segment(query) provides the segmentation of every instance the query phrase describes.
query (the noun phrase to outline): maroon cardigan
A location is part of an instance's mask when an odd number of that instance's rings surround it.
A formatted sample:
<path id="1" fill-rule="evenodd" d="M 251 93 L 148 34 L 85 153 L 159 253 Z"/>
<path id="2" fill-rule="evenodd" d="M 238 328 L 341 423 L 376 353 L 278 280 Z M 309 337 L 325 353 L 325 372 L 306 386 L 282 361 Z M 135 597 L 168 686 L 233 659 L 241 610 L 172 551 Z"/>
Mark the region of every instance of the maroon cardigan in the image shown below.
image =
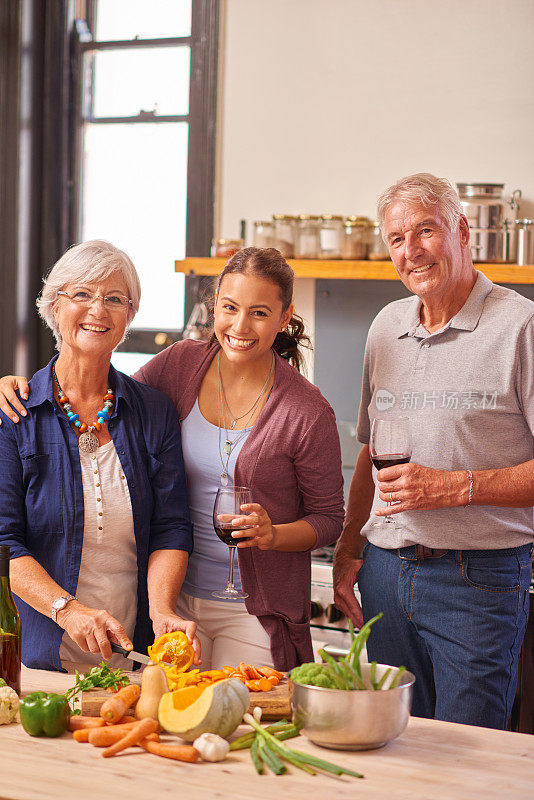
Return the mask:
<path id="1" fill-rule="evenodd" d="M 343 516 L 343 489 L 340 446 L 333 410 L 321 393 L 284 359 L 276 355 L 276 368 L 273 388 L 238 457 L 235 467 L 235 483 L 252 487 L 254 499 L 265 508 L 274 525 L 305 519 L 317 533 L 317 548 L 335 542 L 341 531 Z M 248 612 L 256 616 L 270 636 L 273 662 L 277 668 L 286 671 L 299 663 L 313 660 L 309 623 L 311 594 L 310 582 L 311 562 L 310 552 L 285 552 L 247 548 L 238 550 L 239 566 L 242 585 L 249 596 L 245 602 Z M 197 398 L 203 379 L 220 345 L 186 340 L 174 344 L 153 358 L 134 377 L 167 394 L 173 400 L 181 421 L 189 414 Z"/>

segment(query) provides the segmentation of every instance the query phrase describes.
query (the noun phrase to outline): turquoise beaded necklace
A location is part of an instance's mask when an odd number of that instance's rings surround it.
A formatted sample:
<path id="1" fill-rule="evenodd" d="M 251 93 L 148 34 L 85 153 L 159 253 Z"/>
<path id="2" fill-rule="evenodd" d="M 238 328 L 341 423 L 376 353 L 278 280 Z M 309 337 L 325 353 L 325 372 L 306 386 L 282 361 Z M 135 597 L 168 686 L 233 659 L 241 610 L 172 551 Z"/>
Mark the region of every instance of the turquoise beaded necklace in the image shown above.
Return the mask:
<path id="1" fill-rule="evenodd" d="M 59 402 L 70 423 L 78 429 L 80 433 L 78 442 L 80 451 L 86 453 L 93 453 L 98 449 L 99 445 L 98 439 L 94 431 L 98 431 L 110 418 L 111 409 L 113 408 L 115 397 L 112 389 L 108 387 L 107 391 L 104 397 L 104 405 L 102 409 L 97 412 L 97 420 L 90 424 L 80 421 L 79 415 L 73 411 L 69 399 L 60 386 L 55 370 L 55 363 L 52 367 L 53 377 L 58 389 Z"/>

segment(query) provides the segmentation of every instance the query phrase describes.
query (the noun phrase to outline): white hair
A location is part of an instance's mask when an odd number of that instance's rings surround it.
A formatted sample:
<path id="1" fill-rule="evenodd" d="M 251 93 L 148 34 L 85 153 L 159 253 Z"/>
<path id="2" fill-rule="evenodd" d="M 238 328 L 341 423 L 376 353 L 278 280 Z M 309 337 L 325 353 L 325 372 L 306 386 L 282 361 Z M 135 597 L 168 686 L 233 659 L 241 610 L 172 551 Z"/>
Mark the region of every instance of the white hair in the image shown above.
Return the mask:
<path id="1" fill-rule="evenodd" d="M 79 282 L 90 283 L 105 279 L 115 272 L 120 272 L 127 286 L 127 293 L 132 302 L 128 309 L 127 324 L 128 328 L 139 308 L 141 288 L 137 272 L 129 256 L 123 251 L 106 241 L 100 240 L 91 240 L 73 246 L 56 262 L 43 282 L 43 288 L 36 302 L 39 314 L 52 331 L 56 340 L 56 348 L 60 351 L 62 339 L 54 314 L 54 307 L 58 300 L 58 291 L 63 289 L 66 285 Z"/>
<path id="2" fill-rule="evenodd" d="M 418 173 L 401 179 L 387 189 L 380 195 L 377 205 L 377 219 L 383 234 L 384 217 L 388 208 L 393 202 L 420 203 L 425 207 L 436 206 L 450 231 L 455 231 L 458 227 L 459 221 L 464 212 L 458 195 L 452 184 L 446 179 L 437 177 L 429 173 Z"/>

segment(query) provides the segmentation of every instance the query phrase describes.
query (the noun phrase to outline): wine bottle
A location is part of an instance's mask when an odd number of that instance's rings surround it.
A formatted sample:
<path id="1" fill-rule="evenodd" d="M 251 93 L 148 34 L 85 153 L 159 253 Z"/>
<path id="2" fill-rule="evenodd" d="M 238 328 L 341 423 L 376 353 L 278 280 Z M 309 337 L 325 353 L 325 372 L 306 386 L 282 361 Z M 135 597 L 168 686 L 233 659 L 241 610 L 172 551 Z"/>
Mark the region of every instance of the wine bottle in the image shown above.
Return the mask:
<path id="1" fill-rule="evenodd" d="M 11 592 L 9 577 L 10 547 L 5 545 L 0 545 L 0 677 L 19 694 L 21 690 L 20 678 L 21 668 L 21 626 L 20 617 Z"/>

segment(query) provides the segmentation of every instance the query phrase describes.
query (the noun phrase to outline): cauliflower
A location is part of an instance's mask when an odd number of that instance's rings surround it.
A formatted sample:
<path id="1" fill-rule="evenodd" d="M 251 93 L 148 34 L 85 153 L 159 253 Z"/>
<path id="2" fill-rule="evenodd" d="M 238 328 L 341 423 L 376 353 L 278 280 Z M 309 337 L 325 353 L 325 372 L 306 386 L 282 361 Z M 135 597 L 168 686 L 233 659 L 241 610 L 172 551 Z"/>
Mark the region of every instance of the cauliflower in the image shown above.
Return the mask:
<path id="1" fill-rule="evenodd" d="M 16 692 L 11 687 L 7 686 L 0 686 L 0 724 L 8 724 L 20 721 L 19 712 L 19 698 Z"/>
<path id="2" fill-rule="evenodd" d="M 329 665 L 317 663 L 305 663 L 293 669 L 290 674 L 290 679 L 296 683 L 319 686 L 325 688 L 338 688 L 342 689 L 346 687 Z"/>

